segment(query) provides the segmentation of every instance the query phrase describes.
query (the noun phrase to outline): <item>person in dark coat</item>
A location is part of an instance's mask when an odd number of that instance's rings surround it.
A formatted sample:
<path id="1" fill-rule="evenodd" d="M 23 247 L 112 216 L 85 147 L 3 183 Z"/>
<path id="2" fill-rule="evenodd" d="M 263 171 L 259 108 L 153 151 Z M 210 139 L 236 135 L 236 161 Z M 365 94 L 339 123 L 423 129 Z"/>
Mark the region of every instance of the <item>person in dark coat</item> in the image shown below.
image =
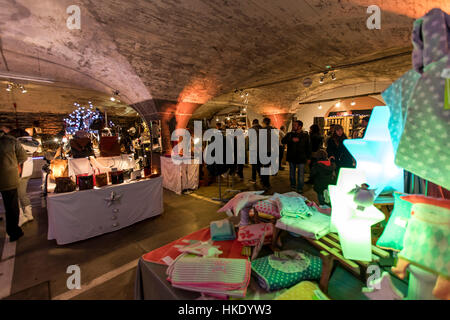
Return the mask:
<path id="1" fill-rule="evenodd" d="M 348 150 L 343 143 L 347 138 L 341 125 L 336 125 L 334 131 L 333 135 L 328 139 L 327 144 L 327 148 L 326 150 L 330 160 L 336 163 L 336 173 L 338 176 L 340 168 L 354 168 L 354 160 L 352 156 Z"/>
<path id="2" fill-rule="evenodd" d="M 304 168 L 306 163 L 309 163 L 311 156 L 311 146 L 309 134 L 302 130 L 303 126 L 303 122 L 298 120 L 293 122 L 293 126 L 292 131 L 287 134 L 282 140 L 283 144 L 287 145 L 287 154 L 286 159 L 289 164 L 290 170 L 290 181 L 291 189 L 301 193 L 303 192 L 304 178 Z"/>
<path id="3" fill-rule="evenodd" d="M 325 205 L 324 191 L 329 188 L 327 187 L 334 182 L 334 177 L 335 164 L 329 160 L 328 161 L 328 156 L 325 150 L 322 149 L 317 152 L 317 162 L 312 166 L 311 173 L 310 177 L 313 183 L 313 190 L 317 193 L 320 205 Z"/>
<path id="4" fill-rule="evenodd" d="M 311 161 L 309 167 L 310 171 L 315 163 L 317 162 L 317 157 L 316 153 L 323 147 L 324 139 L 323 135 L 321 135 L 320 128 L 317 124 L 314 124 L 310 126 L 310 132 L 309 130 L 311 145 L 311 150 L 312 152 L 311 157 Z M 309 184 L 313 183 L 312 182 L 311 178 L 305 183 Z"/>
<path id="5" fill-rule="evenodd" d="M 19 205 L 18 190 L 21 165 L 29 158 L 25 150 L 17 139 L 7 133 L 12 129 L 7 127 L 1 127 L 0 132 L 0 190 L 4 204 L 6 220 L 6 231 L 9 236 L 9 241 L 14 242 L 23 236 L 23 230 L 18 226 L 19 220 Z"/>

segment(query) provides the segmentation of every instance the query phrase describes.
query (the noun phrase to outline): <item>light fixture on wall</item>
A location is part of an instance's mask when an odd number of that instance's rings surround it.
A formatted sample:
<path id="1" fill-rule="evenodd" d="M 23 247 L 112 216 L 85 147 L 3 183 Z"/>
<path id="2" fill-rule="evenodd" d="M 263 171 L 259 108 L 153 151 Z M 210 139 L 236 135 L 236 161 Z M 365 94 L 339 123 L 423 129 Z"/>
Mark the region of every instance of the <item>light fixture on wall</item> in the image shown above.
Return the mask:
<path id="1" fill-rule="evenodd" d="M 351 103 L 351 106 L 355 106 L 356 104 L 357 103 L 353 100 Z"/>
<path id="2" fill-rule="evenodd" d="M 319 105 L 318 108 L 320 110 L 323 108 L 322 105 Z"/>
<path id="3" fill-rule="evenodd" d="M 6 89 L 6 91 L 11 92 L 13 88 L 13 85 L 10 83 L 8 83 Z"/>
<path id="4" fill-rule="evenodd" d="M 335 72 L 333 71 L 331 74 L 331 79 L 334 81 L 337 79 L 336 76 Z"/>
<path id="5" fill-rule="evenodd" d="M 9 82 L 6 87 L 6 91 L 11 92 L 12 92 L 13 89 L 17 89 L 21 91 L 23 94 L 27 93 L 27 91 L 25 87 L 21 84 L 13 83 L 15 82 Z"/>
<path id="6" fill-rule="evenodd" d="M 113 96 L 110 97 L 110 100 L 113 102 L 120 102 L 119 98 L 120 94 L 120 91 L 118 90 L 114 90 L 113 92 Z"/>
<path id="7" fill-rule="evenodd" d="M 324 83 L 325 75 L 324 73 L 320 78 L 319 81 L 320 84 L 323 84 Z"/>

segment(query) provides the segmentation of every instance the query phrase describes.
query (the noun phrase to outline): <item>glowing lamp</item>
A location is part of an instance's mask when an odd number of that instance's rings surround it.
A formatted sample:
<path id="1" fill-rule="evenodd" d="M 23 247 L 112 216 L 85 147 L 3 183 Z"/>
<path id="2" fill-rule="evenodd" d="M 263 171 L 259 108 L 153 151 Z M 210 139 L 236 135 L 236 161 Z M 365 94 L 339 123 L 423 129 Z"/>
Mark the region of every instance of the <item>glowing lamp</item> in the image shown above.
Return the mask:
<path id="1" fill-rule="evenodd" d="M 372 255 L 371 226 L 385 219 L 384 214 L 372 205 L 364 209 L 364 211 L 358 210 L 357 205 L 353 200 L 353 195 L 348 193 L 356 186 L 367 182 L 365 172 L 359 169 L 354 169 L 342 168 L 339 174 L 337 186 L 329 185 L 329 192 L 332 206 L 331 221 L 331 232 L 338 232 L 344 257 L 350 259 L 364 261 L 372 261 Z"/>
<path id="2" fill-rule="evenodd" d="M 374 107 L 365 135 L 363 139 L 357 139 L 345 140 L 344 144 L 349 151 L 356 160 L 357 165 L 357 169 L 363 171 L 366 177 L 366 182 L 371 189 L 375 189 L 375 196 L 377 196 L 386 188 L 395 191 L 404 192 L 404 179 L 403 170 L 394 164 L 395 157 L 394 148 L 390 133 L 388 126 L 390 115 L 389 107 Z"/>

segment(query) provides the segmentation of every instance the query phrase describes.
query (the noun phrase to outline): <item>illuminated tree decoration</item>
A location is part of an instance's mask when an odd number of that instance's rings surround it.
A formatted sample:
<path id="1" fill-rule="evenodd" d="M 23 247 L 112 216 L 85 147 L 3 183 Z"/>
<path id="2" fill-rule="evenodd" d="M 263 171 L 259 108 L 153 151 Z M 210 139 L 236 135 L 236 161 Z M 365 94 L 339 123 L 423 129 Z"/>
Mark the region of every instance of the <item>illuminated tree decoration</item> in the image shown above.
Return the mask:
<path id="1" fill-rule="evenodd" d="M 78 108 L 72 112 L 68 117 L 64 119 L 67 134 L 75 134 L 76 131 L 83 130 L 89 132 L 94 132 L 89 129 L 93 121 L 101 117 L 101 115 L 99 111 L 95 109 L 91 102 L 89 102 L 89 107 L 85 107 L 80 105 L 80 104 L 75 102 L 74 106 Z"/>

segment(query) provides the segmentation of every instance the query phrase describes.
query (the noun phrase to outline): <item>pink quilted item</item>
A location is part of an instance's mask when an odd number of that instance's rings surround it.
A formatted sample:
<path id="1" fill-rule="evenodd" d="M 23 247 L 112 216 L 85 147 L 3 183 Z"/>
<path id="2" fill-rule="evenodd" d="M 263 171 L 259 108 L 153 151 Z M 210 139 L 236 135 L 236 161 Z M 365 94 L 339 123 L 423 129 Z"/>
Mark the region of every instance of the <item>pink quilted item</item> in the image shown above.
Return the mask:
<path id="1" fill-rule="evenodd" d="M 245 246 L 255 246 L 258 244 L 259 240 L 264 232 L 266 233 L 264 243 L 267 244 L 271 243 L 272 239 L 273 231 L 273 224 L 267 223 L 259 223 L 261 224 L 256 224 L 245 226 L 240 226 L 238 234 L 238 241 L 242 243 Z"/>
<path id="2" fill-rule="evenodd" d="M 238 194 L 229 201 L 223 207 L 218 210 L 218 212 L 225 212 L 229 210 L 232 211 L 235 216 L 239 216 L 238 215 L 242 208 L 251 207 L 255 203 L 268 197 L 259 195 L 265 191 L 255 191 L 253 192 L 243 192 Z"/>
<path id="3" fill-rule="evenodd" d="M 278 219 L 281 218 L 280 211 L 278 207 L 277 201 L 275 200 L 267 199 L 269 200 L 262 200 L 256 203 L 253 208 L 257 211 L 257 212 L 266 214 L 274 217 Z"/>

